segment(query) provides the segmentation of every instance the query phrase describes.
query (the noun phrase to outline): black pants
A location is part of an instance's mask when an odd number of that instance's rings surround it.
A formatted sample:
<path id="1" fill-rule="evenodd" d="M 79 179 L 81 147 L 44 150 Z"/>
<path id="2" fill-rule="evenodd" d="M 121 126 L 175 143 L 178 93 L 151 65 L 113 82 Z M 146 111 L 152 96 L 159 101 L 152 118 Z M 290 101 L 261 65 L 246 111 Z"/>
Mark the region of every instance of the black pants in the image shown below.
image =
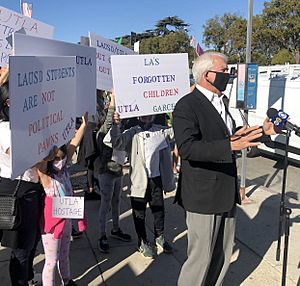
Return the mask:
<path id="1" fill-rule="evenodd" d="M 40 235 L 36 237 L 36 242 L 33 249 L 30 250 L 26 249 L 19 249 L 21 248 L 12 249 L 10 262 L 9 267 L 10 276 L 11 280 L 12 286 L 26 286 L 28 285 L 28 281 L 32 280 L 34 277 L 33 266 L 33 262 L 35 255 L 37 245 L 40 239 Z"/>
<path id="2" fill-rule="evenodd" d="M 12 249 L 9 267 L 10 278 L 12 286 L 27 286 L 29 280 L 33 279 L 33 261 L 37 245 L 40 238 L 40 221 L 43 198 L 43 190 L 39 184 L 31 183 L 22 181 L 17 195 L 20 196 L 21 220 L 21 224 L 17 230 L 4 230 L 2 235 L 1 244 Z M 16 184 L 17 180 L 12 181 L 8 179 L 1 178 L 0 183 L 0 190 L 6 193 L 13 192 Z"/>
<path id="3" fill-rule="evenodd" d="M 24 196 L 22 199 L 22 223 L 20 228 L 18 231 L 22 236 L 23 243 L 19 242 L 19 246 L 15 248 L 12 248 L 11 258 L 9 268 L 10 276 L 12 285 L 15 286 L 28 285 L 28 281 L 33 279 L 34 275 L 33 270 L 33 262 L 36 250 L 37 245 L 40 239 L 40 230 L 39 225 L 40 221 L 41 207 L 40 203 L 41 199 L 39 195 L 35 194 L 35 195 Z"/>
<path id="4" fill-rule="evenodd" d="M 164 219 L 165 215 L 162 185 L 161 178 L 159 177 L 154 178 L 148 179 L 148 183 L 145 196 L 144 198 L 131 197 L 131 202 L 134 222 L 135 228 L 138 238 L 138 244 L 140 247 L 141 241 L 147 242 L 147 236 L 145 224 L 146 210 L 146 206 L 148 202 L 153 215 L 154 223 L 154 233 L 155 237 L 162 235 L 164 231 Z"/>

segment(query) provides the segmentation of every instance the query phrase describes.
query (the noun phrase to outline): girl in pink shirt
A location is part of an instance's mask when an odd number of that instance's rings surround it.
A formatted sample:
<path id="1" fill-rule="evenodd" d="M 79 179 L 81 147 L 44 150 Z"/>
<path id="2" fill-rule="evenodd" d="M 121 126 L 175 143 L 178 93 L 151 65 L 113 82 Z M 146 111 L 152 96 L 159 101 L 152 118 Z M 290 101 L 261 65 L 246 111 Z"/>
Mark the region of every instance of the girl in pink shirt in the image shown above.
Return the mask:
<path id="1" fill-rule="evenodd" d="M 43 286 L 55 286 L 55 268 L 58 267 L 58 271 L 60 275 L 63 285 L 73 286 L 77 284 L 70 278 L 69 252 L 72 224 L 71 219 L 59 218 L 52 217 L 52 198 L 58 196 L 73 196 L 73 191 L 66 165 L 67 163 L 72 157 L 76 148 L 79 144 L 83 136 L 86 127 L 87 119 L 87 114 L 81 118 L 84 120 L 73 138 L 68 145 L 64 145 L 59 148 L 54 148 L 49 156 L 44 160 L 38 164 L 38 170 L 41 182 L 46 193 L 44 211 L 43 230 L 42 239 L 45 255 L 45 263 L 42 275 Z M 79 226 L 80 231 L 84 230 L 85 226 L 81 224 Z"/>

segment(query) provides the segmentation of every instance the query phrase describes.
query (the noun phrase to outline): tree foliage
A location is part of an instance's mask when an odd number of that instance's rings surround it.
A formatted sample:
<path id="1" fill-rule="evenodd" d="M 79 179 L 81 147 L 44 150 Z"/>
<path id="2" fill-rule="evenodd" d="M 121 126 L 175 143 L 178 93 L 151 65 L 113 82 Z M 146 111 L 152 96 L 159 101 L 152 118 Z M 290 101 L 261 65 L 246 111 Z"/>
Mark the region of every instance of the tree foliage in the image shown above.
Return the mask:
<path id="1" fill-rule="evenodd" d="M 279 49 L 285 48 L 293 53 L 296 61 L 300 63 L 300 0 L 273 0 L 269 2 L 265 2 L 265 8 L 262 13 L 263 20 L 272 39 Z"/>
<path id="2" fill-rule="evenodd" d="M 300 63 L 300 0 L 270 0 L 265 3 L 262 13 L 253 17 L 252 38 L 252 61 L 262 65 L 270 64 L 275 61 L 273 58 L 274 56 L 277 62 L 279 56 L 281 62 L 293 62 Z M 225 13 L 223 16 L 216 16 L 208 20 L 204 26 L 204 41 L 207 46 L 228 55 L 230 62 L 245 62 L 247 20 L 234 14 Z M 294 59 L 290 58 L 292 53 Z"/>
<path id="3" fill-rule="evenodd" d="M 161 20 L 157 21 L 154 29 L 149 29 L 141 33 L 136 33 L 136 40 L 140 42 L 140 54 L 149 54 L 180 53 L 189 53 L 189 59 L 190 65 L 194 57 L 194 49 L 189 45 L 190 39 L 189 40 L 188 30 L 189 24 L 186 23 L 177 16 L 173 16 L 171 17 L 167 17 Z M 122 44 L 130 48 L 130 35 L 124 35 L 123 38 Z M 119 37 L 115 39 L 116 42 L 119 38 Z"/>
<path id="4" fill-rule="evenodd" d="M 177 16 L 174 16 L 170 17 L 170 16 L 158 21 L 155 26 L 156 26 L 155 32 L 157 36 L 165 36 L 175 31 L 186 32 L 187 34 L 189 24 L 187 24 Z"/>
<path id="5" fill-rule="evenodd" d="M 206 46 L 211 47 L 215 50 L 219 52 L 223 52 L 229 56 L 229 62 L 239 62 L 244 61 L 245 56 L 246 36 L 246 20 L 239 16 L 235 14 L 225 13 L 222 17 L 216 16 L 208 20 L 204 26 L 204 41 Z"/>
<path id="6" fill-rule="evenodd" d="M 252 34 L 252 61 L 262 65 L 267 65 L 277 63 L 300 63 L 300 0 L 269 0 L 264 3 L 264 8 L 262 13 L 253 17 Z M 204 26 L 203 40 L 208 49 L 225 53 L 229 58 L 229 63 L 245 62 L 246 58 L 246 48 L 247 20 L 237 14 L 225 13 L 221 16 L 216 16 L 208 20 Z M 195 56 L 195 50 L 189 44 L 189 40 L 188 31 L 189 25 L 177 16 L 170 16 L 157 21 L 153 29 L 149 29 L 136 35 L 136 40 L 140 40 L 140 53 L 176 53 L 185 52 L 189 53 L 190 64 Z M 130 35 L 124 35 L 122 44 L 126 46 L 130 47 Z"/>
<path id="7" fill-rule="evenodd" d="M 291 64 L 295 64 L 296 63 L 294 55 L 287 49 L 283 49 L 281 50 L 273 56 L 271 63 L 271 64 L 275 65 L 276 64 L 283 64 L 287 63 L 287 62 Z"/>

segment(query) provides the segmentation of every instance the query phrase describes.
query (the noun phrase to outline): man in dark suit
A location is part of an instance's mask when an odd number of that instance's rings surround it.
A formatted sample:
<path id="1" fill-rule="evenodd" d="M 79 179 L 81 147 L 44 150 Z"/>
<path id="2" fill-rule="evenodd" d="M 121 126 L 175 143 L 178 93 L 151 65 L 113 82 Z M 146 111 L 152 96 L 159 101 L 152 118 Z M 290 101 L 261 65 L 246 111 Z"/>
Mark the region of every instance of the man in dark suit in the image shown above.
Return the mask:
<path id="1" fill-rule="evenodd" d="M 249 127 L 245 126 L 235 132 L 235 123 L 228 110 L 226 99 L 222 93 L 226 88 L 229 78 L 226 56 L 220 53 L 211 53 L 207 52 L 197 58 L 193 66 L 193 73 L 196 85 L 193 91 L 182 98 L 177 104 L 173 113 L 175 138 L 182 161 L 178 190 L 176 196 L 186 211 L 186 219 L 188 230 L 188 257 L 183 266 L 178 281 L 179 286 L 204 286 L 222 285 L 224 278 L 229 266 L 234 240 L 236 213 L 236 203 L 240 203 L 239 191 L 237 175 L 236 161 L 234 152 L 245 148 L 259 145 L 259 142 L 252 142 L 262 136 L 263 129 L 258 126 Z M 264 131 L 269 131 L 271 123 L 265 121 Z"/>

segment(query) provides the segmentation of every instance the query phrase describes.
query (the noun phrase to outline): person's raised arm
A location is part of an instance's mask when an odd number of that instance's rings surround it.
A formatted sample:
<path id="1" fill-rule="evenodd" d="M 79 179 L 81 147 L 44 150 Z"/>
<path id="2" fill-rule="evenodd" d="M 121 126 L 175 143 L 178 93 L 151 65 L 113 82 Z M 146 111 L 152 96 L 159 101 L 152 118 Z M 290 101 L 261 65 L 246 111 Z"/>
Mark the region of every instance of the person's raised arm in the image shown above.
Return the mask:
<path id="1" fill-rule="evenodd" d="M 76 132 L 74 137 L 73 138 L 70 142 L 68 146 L 67 153 L 68 160 L 70 160 L 72 157 L 76 149 L 79 145 L 82 138 L 86 129 L 88 121 L 88 113 L 86 112 L 82 118 L 82 122 L 79 128 Z"/>
<path id="2" fill-rule="evenodd" d="M 103 124 L 100 128 L 99 132 L 104 133 L 102 134 L 107 134 L 107 133 L 110 129 L 113 123 L 113 117 L 115 110 L 115 95 L 114 90 L 113 88 L 110 94 L 110 102 L 108 108 L 107 115 L 106 113 L 106 118 Z"/>
<path id="3" fill-rule="evenodd" d="M 112 147 L 118 150 L 123 151 L 131 151 L 126 149 L 131 145 L 131 143 L 133 136 L 141 130 L 139 126 L 135 126 L 130 128 L 131 129 L 126 130 L 122 133 L 120 129 L 120 118 L 119 114 L 115 111 L 113 118 L 113 123 L 112 128 L 110 132 L 111 138 Z"/>

